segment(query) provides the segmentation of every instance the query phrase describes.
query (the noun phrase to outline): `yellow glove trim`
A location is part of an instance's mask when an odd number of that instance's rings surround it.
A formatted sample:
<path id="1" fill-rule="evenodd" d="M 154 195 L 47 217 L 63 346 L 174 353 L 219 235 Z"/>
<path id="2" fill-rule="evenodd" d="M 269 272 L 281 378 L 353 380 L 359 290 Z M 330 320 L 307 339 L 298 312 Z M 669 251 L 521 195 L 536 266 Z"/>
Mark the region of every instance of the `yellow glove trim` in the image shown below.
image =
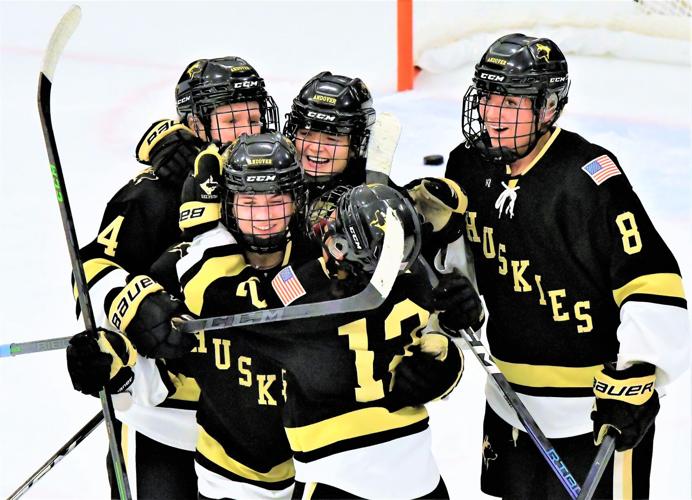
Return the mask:
<path id="1" fill-rule="evenodd" d="M 641 377 L 637 377 L 620 380 L 611 377 L 601 372 L 595 375 L 594 380 L 593 391 L 597 398 L 604 399 L 612 399 L 621 401 L 635 405 L 641 405 L 647 402 L 653 394 L 655 385 L 655 374 Z"/>
<path id="2" fill-rule="evenodd" d="M 136 147 L 136 157 L 139 162 L 147 164 L 149 163 L 152 149 L 165 137 L 174 132 L 180 130 L 187 130 L 192 136 L 197 135 L 190 128 L 182 124 L 176 120 L 168 119 L 164 119 L 154 123 L 145 133 L 140 140 Z"/>
<path id="3" fill-rule="evenodd" d="M 132 279 L 127 284 L 115 298 L 112 303 L 109 310 L 109 319 L 114 326 L 121 331 L 125 332 L 130 322 L 136 314 L 140 304 L 147 295 L 163 290 L 162 286 L 148 276 L 140 275 Z"/>
<path id="4" fill-rule="evenodd" d="M 109 378 L 113 379 L 118 372 L 124 367 L 133 367 L 136 363 L 137 357 L 137 353 L 133 346 L 127 337 L 117 332 L 113 332 L 121 337 L 125 343 L 127 355 L 127 359 L 123 360 L 120 355 L 118 355 L 112 345 L 108 340 L 104 332 L 100 331 L 99 333 L 97 342 L 101 351 L 111 355 L 113 359 L 111 363 L 111 366 Z"/>
<path id="5" fill-rule="evenodd" d="M 449 338 L 441 333 L 431 332 L 427 332 L 420 338 L 420 346 L 421 352 L 431 355 L 437 360 L 443 362 L 447 358 L 449 345 Z"/>
<path id="6" fill-rule="evenodd" d="M 451 208 L 434 195 L 427 189 L 425 180 L 408 191 L 415 204 L 417 211 L 429 222 L 433 225 L 433 231 L 437 232 L 443 229 L 447 224 L 453 213 L 464 214 L 468 206 L 468 198 L 460 187 L 456 182 L 446 178 L 437 178 L 441 181 L 448 185 L 452 191 L 456 194 L 458 202 L 457 207 Z"/>
<path id="7" fill-rule="evenodd" d="M 213 156 L 217 158 L 218 164 L 218 173 L 221 174 L 223 173 L 223 169 L 224 161 L 219 153 L 218 147 L 214 144 L 210 144 L 207 148 L 198 154 L 195 160 L 194 169 L 194 176 L 197 177 L 199 170 L 199 163 L 203 158 L 205 156 Z"/>

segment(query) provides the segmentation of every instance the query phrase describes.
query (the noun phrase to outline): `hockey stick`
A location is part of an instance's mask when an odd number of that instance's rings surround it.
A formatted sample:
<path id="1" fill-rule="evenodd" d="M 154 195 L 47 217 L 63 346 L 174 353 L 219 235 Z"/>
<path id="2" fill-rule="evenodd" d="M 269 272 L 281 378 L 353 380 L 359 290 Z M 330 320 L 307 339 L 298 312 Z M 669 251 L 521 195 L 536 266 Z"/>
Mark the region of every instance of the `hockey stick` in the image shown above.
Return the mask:
<path id="1" fill-rule="evenodd" d="M 388 209 L 385 222 L 387 229 L 383 243 L 383 248 L 375 270 L 370 281 L 363 291 L 349 297 L 328 301 L 247 312 L 233 315 L 221 316 L 176 322 L 176 326 L 181 332 L 190 333 L 205 330 L 212 330 L 299 319 L 304 319 L 328 315 L 371 310 L 380 306 L 389 294 L 398 274 L 400 263 L 403 257 L 404 238 L 403 229 L 394 212 Z M 21 343 L 7 344 L 0 346 L 0 357 L 4 357 L 66 348 L 71 336 Z"/>
<path id="2" fill-rule="evenodd" d="M 615 438 L 612 434 L 607 434 L 600 446 L 593 463 L 582 486 L 582 489 L 577 500 L 590 500 L 593 496 L 603 474 L 615 450 Z"/>
<path id="3" fill-rule="evenodd" d="M 514 411 L 530 437 L 571 498 L 576 499 L 582 489 L 576 480 L 529 412 L 497 365 L 492 361 L 490 353 L 475 332 L 469 328 L 458 331 L 460 332 L 449 331 L 441 324 L 440 327 L 453 337 L 460 337 L 471 349 L 496 387 L 502 394 L 508 404 Z M 418 261 L 427 274 L 432 285 L 436 286 L 439 280 L 423 257 L 419 257 Z"/>
<path id="4" fill-rule="evenodd" d="M 401 125 L 398 119 L 394 114 L 388 113 L 379 113 L 370 135 L 368 146 L 366 168 L 366 183 L 373 183 L 388 184 L 389 176 L 392 166 L 394 156 L 398 143 L 401 131 Z"/>
<path id="5" fill-rule="evenodd" d="M 212 330 L 256 324 L 310 318 L 329 315 L 371 310 L 380 306 L 387 297 L 398 275 L 400 264 L 403 258 L 404 240 L 403 228 L 395 213 L 388 207 L 385 222 L 386 228 L 383 246 L 376 268 L 369 283 L 361 292 L 349 297 L 327 301 L 270 309 L 258 310 L 240 314 L 199 319 L 179 322 L 177 326 L 183 332 L 189 333 L 204 330 Z"/>
<path id="6" fill-rule="evenodd" d="M 33 485 L 49 471 L 68 454 L 92 432 L 103 420 L 103 412 L 99 412 L 69 440 L 33 474 L 8 497 L 8 500 L 16 500 L 26 493 Z"/>
<path id="7" fill-rule="evenodd" d="M 61 337 L 41 340 L 18 343 L 13 343 L 0 345 L 0 358 L 32 353 L 48 351 L 52 350 L 65 349 L 69 343 L 70 337 Z"/>
<path id="8" fill-rule="evenodd" d="M 87 287 L 82 263 L 79 254 L 79 248 L 59 157 L 52 125 L 50 103 L 53 76 L 62 52 L 67 42 L 78 26 L 81 16 L 81 10 L 77 5 L 73 5 L 57 24 L 48 45 L 39 77 L 37 101 L 50 167 L 71 262 L 73 274 L 78 292 L 80 306 L 82 311 L 86 330 L 96 337 L 96 326 Z M 113 408 L 110 396 L 103 389 L 99 394 L 108 433 L 110 447 L 120 499 L 132 499 L 123 459 L 113 427 Z"/>

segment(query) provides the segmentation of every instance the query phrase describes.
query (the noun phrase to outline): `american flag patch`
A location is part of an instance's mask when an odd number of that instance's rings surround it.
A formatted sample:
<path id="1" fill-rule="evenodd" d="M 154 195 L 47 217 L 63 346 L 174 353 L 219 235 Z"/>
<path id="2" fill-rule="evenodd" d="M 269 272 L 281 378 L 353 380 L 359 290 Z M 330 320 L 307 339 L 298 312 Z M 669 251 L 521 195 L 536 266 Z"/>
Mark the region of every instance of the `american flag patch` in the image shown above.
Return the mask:
<path id="1" fill-rule="evenodd" d="M 586 172 L 598 186 L 610 178 L 621 174 L 621 172 L 615 163 L 606 155 L 602 155 L 583 166 L 582 170 Z"/>
<path id="2" fill-rule="evenodd" d="M 296 276 L 291 266 L 288 266 L 278 273 L 272 280 L 272 286 L 278 296 L 282 302 L 285 307 L 290 304 L 300 297 L 301 297 L 307 293 Z"/>

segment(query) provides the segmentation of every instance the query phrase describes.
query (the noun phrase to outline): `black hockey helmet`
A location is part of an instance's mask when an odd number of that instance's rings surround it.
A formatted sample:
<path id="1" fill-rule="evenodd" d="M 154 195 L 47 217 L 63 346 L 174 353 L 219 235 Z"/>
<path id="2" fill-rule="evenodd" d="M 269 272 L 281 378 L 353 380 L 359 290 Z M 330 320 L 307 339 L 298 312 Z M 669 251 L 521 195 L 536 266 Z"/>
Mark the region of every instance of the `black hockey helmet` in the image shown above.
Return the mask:
<path id="1" fill-rule="evenodd" d="M 508 164 L 528 154 L 533 148 L 539 139 L 556 121 L 568 100 L 569 82 L 567 62 L 563 53 L 552 40 L 545 38 L 537 38 L 519 34 L 511 34 L 499 38 L 490 46 L 476 66 L 472 85 L 465 94 L 462 115 L 462 131 L 469 145 L 475 147 L 489 160 L 503 164 Z M 478 107 L 491 93 L 506 96 L 526 97 L 531 99 L 533 108 L 534 131 L 530 134 L 528 146 L 506 147 L 493 147 L 485 124 Z M 548 120 L 543 120 L 548 111 L 554 111 Z M 515 144 L 523 141 L 517 141 L 521 136 L 515 136 Z"/>
<path id="2" fill-rule="evenodd" d="M 343 267 L 356 274 L 371 274 L 376 267 L 384 239 L 386 210 L 391 208 L 401 223 L 404 231 L 404 252 L 402 262 L 402 270 L 408 269 L 418 256 L 422 243 L 421 229 L 419 217 L 409 200 L 397 190 L 383 184 L 368 184 L 345 189 L 340 187 L 331 192 L 326 192 L 311 204 L 307 219 L 313 223 L 311 230 L 312 235 L 317 238 L 325 249 L 336 261 L 338 266 Z M 333 193 L 339 196 L 335 201 Z"/>
<path id="3" fill-rule="evenodd" d="M 250 64 L 242 58 L 231 56 L 219 58 L 196 60 L 188 65 L 181 76 L 175 90 L 176 108 L 181 122 L 186 123 L 189 116 L 196 116 L 204 130 L 207 138 L 211 137 L 212 127 L 223 128 L 219 123 L 212 123 L 212 114 L 217 107 L 238 103 L 254 101 L 258 103 L 261 126 L 261 132 L 279 129 L 279 120 L 278 109 L 273 98 L 267 94 L 264 81 Z"/>
<path id="4" fill-rule="evenodd" d="M 253 252 L 266 253 L 277 251 L 285 247 L 291 226 L 301 223 L 305 204 L 305 189 L 302 168 L 294 146 L 290 141 L 278 132 L 273 131 L 268 133 L 241 136 L 224 153 L 224 186 L 225 190 L 224 213 L 225 224 L 238 240 Z M 289 194 L 291 198 L 290 203 L 281 200 L 280 196 L 271 196 Z M 278 225 L 276 232 L 271 230 Z"/>
<path id="5" fill-rule="evenodd" d="M 315 131 L 333 135 L 344 135 L 349 137 L 349 148 L 346 157 L 333 159 L 347 161 L 345 169 L 340 173 L 329 172 L 318 175 L 305 166 L 306 181 L 313 185 L 321 185 L 321 191 L 338 184 L 357 185 L 365 182 L 365 162 L 370 131 L 375 121 L 375 112 L 370 91 L 361 79 L 337 75 L 324 71 L 310 79 L 301 89 L 298 95 L 293 101 L 291 112 L 286 115 L 287 120 L 284 129 L 284 134 L 297 144 L 301 158 L 310 144 L 303 139 L 298 145 L 302 131 Z M 320 158 L 317 149 L 314 153 L 316 163 L 327 162 L 333 158 Z"/>

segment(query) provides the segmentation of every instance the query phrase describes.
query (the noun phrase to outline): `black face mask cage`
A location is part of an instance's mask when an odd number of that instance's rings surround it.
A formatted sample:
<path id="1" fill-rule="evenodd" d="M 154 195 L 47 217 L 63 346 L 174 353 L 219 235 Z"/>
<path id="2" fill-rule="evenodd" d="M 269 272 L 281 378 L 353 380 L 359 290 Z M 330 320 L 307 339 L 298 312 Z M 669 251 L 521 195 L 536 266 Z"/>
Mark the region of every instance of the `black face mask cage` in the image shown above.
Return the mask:
<path id="1" fill-rule="evenodd" d="M 485 159 L 495 164 L 504 166 L 526 156 L 532 151 L 539 139 L 556 118 L 539 129 L 539 120 L 545 108 L 545 99 L 542 93 L 537 96 L 507 94 L 499 85 L 491 94 L 504 96 L 500 105 L 490 103 L 491 92 L 479 88 L 472 84 L 465 94 L 462 109 L 462 132 L 469 146 L 476 148 Z M 507 101 L 511 98 L 521 99 L 522 97 L 531 99 L 532 105 L 532 117 L 530 122 L 518 122 L 518 108 Z M 497 128 L 497 136 L 503 140 L 503 144 L 494 146 L 491 139 L 491 133 L 490 129 L 494 132 Z M 516 128 L 530 124 L 529 132 L 522 134 L 516 134 Z M 510 136 L 502 133 L 506 127 L 514 128 L 515 134 Z M 516 116 L 512 122 L 512 115 Z"/>
<path id="2" fill-rule="evenodd" d="M 290 227 L 293 221 L 300 218 L 302 206 L 301 194 L 296 190 L 285 192 L 234 192 L 226 191 L 224 198 L 224 224 L 248 250 L 258 253 L 270 253 L 283 250 L 287 244 Z M 290 195 L 288 200 L 282 199 L 285 194 Z"/>
<path id="3" fill-rule="evenodd" d="M 223 91 L 197 100 L 192 104 L 192 115 L 198 118 L 192 121 L 197 135 L 203 131 L 208 141 L 220 145 L 232 142 L 243 134 L 254 134 L 280 130 L 280 124 L 278 108 L 272 96 L 252 95 L 247 95 L 236 92 Z M 221 141 L 222 133 L 227 130 L 233 130 L 232 137 L 225 141 Z M 236 109 L 227 109 L 217 113 L 217 110 L 223 106 L 232 106 Z M 212 139 L 212 131 L 215 132 L 216 138 Z"/>

